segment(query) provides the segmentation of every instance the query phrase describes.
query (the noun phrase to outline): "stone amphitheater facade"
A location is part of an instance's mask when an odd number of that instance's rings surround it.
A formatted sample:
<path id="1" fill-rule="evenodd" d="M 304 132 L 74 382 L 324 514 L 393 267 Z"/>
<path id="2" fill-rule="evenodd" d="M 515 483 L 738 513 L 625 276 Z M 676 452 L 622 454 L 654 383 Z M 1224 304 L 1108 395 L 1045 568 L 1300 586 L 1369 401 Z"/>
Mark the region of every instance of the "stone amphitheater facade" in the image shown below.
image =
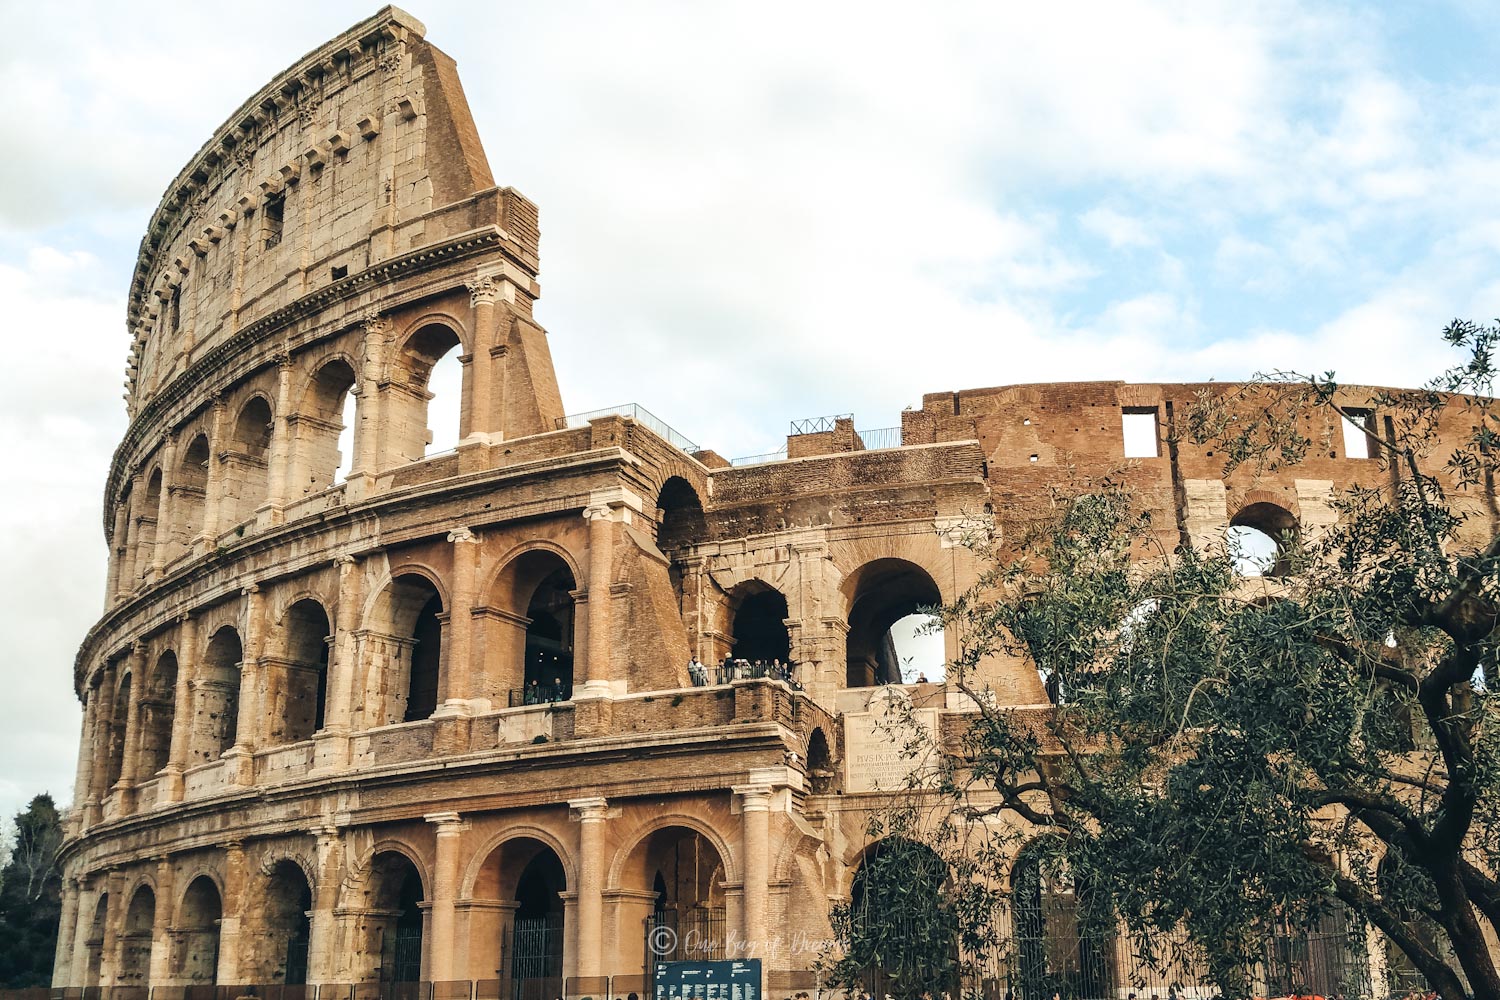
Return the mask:
<path id="1" fill-rule="evenodd" d="M 1329 522 L 1334 491 L 1386 474 L 1323 426 L 1326 451 L 1281 478 L 1223 477 L 1212 451 L 1167 444 L 1169 426 L 1201 386 L 1100 383 L 1014 386 L 928 394 L 883 441 L 865 440 L 844 417 L 793 429 L 783 457 L 733 465 L 633 408 L 569 418 L 534 306 L 540 292 L 537 206 L 493 180 L 453 64 L 410 15 L 389 7 L 304 56 L 235 111 L 172 182 L 148 225 L 129 295 L 128 429 L 108 473 L 103 526 L 111 554 L 106 609 L 77 654 L 74 683 L 84 711 L 55 975 L 57 986 L 176 987 L 212 984 L 486 982 L 491 995 L 521 996 L 522 980 L 565 976 L 597 996 L 596 977 L 644 975 L 654 926 L 760 948 L 775 990 L 798 984 L 870 845 L 866 821 L 901 777 L 875 736 L 873 694 L 899 691 L 940 727 L 959 726 L 974 705 L 941 683 L 901 685 L 887 630 L 917 607 L 954 599 L 980 571 L 959 537 L 977 518 L 1004 534 L 1043 508 L 1054 485 L 1124 462 L 1123 415 L 1150 415 L 1159 445 L 1127 470 L 1167 540 L 1217 541 L 1231 523 L 1309 529 Z M 462 363 L 460 444 L 428 456 L 429 372 L 453 351 Z M 993 662 L 983 678 L 1003 705 L 1046 706 L 1038 675 L 1023 663 Z M 796 680 L 689 676 L 690 656 L 712 666 L 728 655 L 794 661 Z M 353 396 L 352 445 L 338 444 Z"/>

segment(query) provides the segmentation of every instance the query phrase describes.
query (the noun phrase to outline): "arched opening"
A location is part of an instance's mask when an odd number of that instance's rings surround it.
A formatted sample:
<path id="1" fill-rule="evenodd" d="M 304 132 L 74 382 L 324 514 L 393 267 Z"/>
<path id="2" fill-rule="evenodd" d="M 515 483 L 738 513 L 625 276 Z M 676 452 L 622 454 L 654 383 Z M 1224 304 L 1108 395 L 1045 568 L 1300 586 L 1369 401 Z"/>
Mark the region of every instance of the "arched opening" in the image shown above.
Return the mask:
<path id="1" fill-rule="evenodd" d="M 203 532 L 210 457 L 209 441 L 206 435 L 200 434 L 193 438 L 184 452 L 173 483 L 173 522 L 174 556 L 191 554 L 193 541 Z"/>
<path id="2" fill-rule="evenodd" d="M 493 901 L 493 907 L 476 909 L 471 933 L 474 946 L 497 956 L 493 966 L 499 970 L 500 996 L 543 1000 L 563 994 L 564 906 L 562 896 L 567 890 L 564 865 L 551 847 L 537 839 L 524 837 L 504 842 L 487 857 L 474 887 L 474 899 Z"/>
<path id="3" fill-rule="evenodd" d="M 674 476 L 667 479 L 660 491 L 657 501 L 657 547 L 664 553 L 669 553 L 685 545 L 705 539 L 706 527 L 701 500 L 692 486 L 682 477 Z"/>
<path id="4" fill-rule="evenodd" d="M 849 688 L 918 680 L 923 674 L 930 680 L 942 679 L 943 662 L 941 629 L 913 643 L 912 615 L 925 624 L 924 608 L 938 607 L 942 602 L 941 593 L 930 575 L 917 565 L 901 559 L 887 558 L 864 564 L 844 582 L 843 590 L 849 602 L 846 683 Z M 904 623 L 901 635 L 896 634 L 897 623 Z"/>
<path id="5" fill-rule="evenodd" d="M 535 704 L 570 700 L 574 679 L 576 609 L 574 596 L 577 584 L 569 564 L 556 552 L 545 549 L 532 549 L 521 554 L 508 564 L 496 583 L 494 603 L 510 612 L 524 616 L 525 626 L 513 632 L 512 663 L 519 663 L 519 688 L 511 689 L 509 704 Z"/>
<path id="6" fill-rule="evenodd" d="M 389 584 L 377 605 L 370 624 L 371 638 L 385 644 L 384 658 L 396 667 L 389 675 L 388 691 L 383 696 L 380 689 L 367 692 L 365 711 L 375 713 L 370 722 L 376 726 L 427 719 L 436 710 L 442 666 L 444 625 L 447 619 L 440 593 L 432 582 L 419 574 L 407 573 L 398 576 Z"/>
<path id="7" fill-rule="evenodd" d="M 815 727 L 809 737 L 806 758 L 806 765 L 810 788 L 812 794 L 829 794 L 835 791 L 837 783 L 833 760 L 827 737 L 821 727 Z"/>
<path id="8" fill-rule="evenodd" d="M 288 743 L 309 739 L 325 725 L 331 628 L 327 613 L 319 602 L 309 598 L 298 601 L 287 610 L 283 622 L 285 637 L 285 653 L 278 702 L 274 707 L 272 737 L 273 742 Z"/>
<path id="9" fill-rule="evenodd" d="M 1235 514 L 1226 533 L 1227 545 L 1236 570 L 1241 576 L 1254 577 L 1260 576 L 1275 577 L 1290 574 L 1298 538 L 1298 526 L 1295 517 L 1287 510 L 1271 502 L 1258 502 L 1246 506 Z"/>
<path id="10" fill-rule="evenodd" d="M 214 633 L 205 652 L 197 695 L 197 710 L 194 728 L 195 740 L 194 761 L 200 763 L 216 760 L 236 742 L 239 693 L 243 656 L 241 641 L 236 628 L 224 625 Z"/>
<path id="11" fill-rule="evenodd" d="M 877 996 L 914 994 L 913 983 L 937 993 L 941 989 L 957 994 L 957 920 L 946 904 L 948 873 L 946 864 L 929 846 L 901 837 L 889 837 L 867 848 L 852 881 L 846 954 L 865 969 L 866 988 Z"/>
<path id="12" fill-rule="evenodd" d="M 171 746 L 178 667 L 175 654 L 169 650 L 161 655 L 148 677 L 139 708 L 140 715 L 141 741 L 139 751 L 141 765 L 140 774 L 148 777 L 154 775 L 168 764 Z"/>
<path id="13" fill-rule="evenodd" d="M 731 592 L 731 616 L 730 631 L 733 638 L 732 657 L 753 664 L 757 662 L 768 665 L 777 662 L 788 665 L 790 659 L 790 640 L 786 622 L 788 615 L 788 605 L 784 594 L 758 581 L 749 581 Z"/>
<path id="14" fill-rule="evenodd" d="M 307 982 L 312 894 L 308 880 L 301 867 L 291 860 L 283 859 L 278 861 L 260 879 L 260 900 L 248 920 L 251 933 L 243 937 L 241 964 L 244 978 L 251 982 L 301 985 Z"/>
<path id="15" fill-rule="evenodd" d="M 330 488 L 347 474 L 352 458 L 352 438 L 343 437 L 347 428 L 352 434 L 352 389 L 357 380 L 352 367 L 342 359 L 334 359 L 324 364 L 312 378 L 290 423 L 293 456 L 288 491 L 290 500 Z"/>
<path id="16" fill-rule="evenodd" d="M 653 961 L 698 961 L 726 959 L 726 911 L 723 884 L 726 878 L 724 861 L 714 844 L 703 834 L 688 827 L 672 826 L 653 831 L 632 850 L 622 874 L 622 887 L 651 894 L 651 908 L 645 919 L 644 969 L 649 970 Z"/>
<path id="17" fill-rule="evenodd" d="M 94 913 L 85 942 L 86 956 L 86 966 L 83 985 L 87 987 L 96 987 L 100 985 L 103 957 L 103 950 L 108 908 L 108 893 L 101 893 L 95 906 Z"/>
<path id="18" fill-rule="evenodd" d="M 141 579 L 149 578 L 154 560 L 156 542 L 160 528 L 158 520 L 160 514 L 163 477 L 159 467 L 151 473 L 140 509 L 137 513 L 137 529 L 134 535 L 134 544 L 136 575 Z"/>
<path id="19" fill-rule="evenodd" d="M 200 875 L 191 882 L 182 900 L 176 935 L 178 954 L 174 963 L 176 977 L 192 985 L 213 985 L 217 979 L 220 922 L 222 917 L 222 901 L 218 888 L 210 878 Z"/>
<path id="20" fill-rule="evenodd" d="M 388 398 L 392 417 L 387 426 L 392 430 L 395 461 L 417 461 L 429 454 L 455 447 L 462 431 L 463 364 L 459 360 L 462 350 L 458 336 L 447 326 L 431 324 L 421 328 L 408 338 L 398 358 L 400 377 L 392 384 Z"/>
<path id="21" fill-rule="evenodd" d="M 231 527 L 254 518 L 258 507 L 268 499 L 269 452 L 273 430 L 273 414 L 265 397 L 255 396 L 244 404 L 237 415 L 229 448 L 224 457 L 223 484 L 220 519 L 221 527 Z"/>
<path id="22" fill-rule="evenodd" d="M 118 976 L 118 984 L 128 986 L 146 986 L 148 982 L 156 902 L 154 891 L 148 886 L 142 885 L 135 892 L 130 901 L 119 937 L 118 947 L 120 960 Z"/>
<path id="23" fill-rule="evenodd" d="M 122 774 L 133 676 L 127 672 L 121 677 L 116 686 L 107 732 L 105 770 L 105 790 L 112 788 L 120 781 Z"/>
<path id="24" fill-rule="evenodd" d="M 1012 928 L 1017 960 L 1010 986 L 1021 1000 L 1040 1000 L 1059 990 L 1066 996 L 1112 996 L 1114 977 L 1109 961 L 1114 945 L 1113 926 L 1108 913 L 1092 903 L 1086 886 L 1075 881 L 1047 842 L 1034 841 L 1021 850 L 1011 872 Z"/>
<path id="25" fill-rule="evenodd" d="M 382 852 L 373 859 L 366 892 L 367 917 L 362 944 L 354 957 L 356 981 L 377 981 L 383 983 L 415 983 L 421 981 L 423 942 L 423 888 L 419 872 L 408 858 L 398 852 Z"/>

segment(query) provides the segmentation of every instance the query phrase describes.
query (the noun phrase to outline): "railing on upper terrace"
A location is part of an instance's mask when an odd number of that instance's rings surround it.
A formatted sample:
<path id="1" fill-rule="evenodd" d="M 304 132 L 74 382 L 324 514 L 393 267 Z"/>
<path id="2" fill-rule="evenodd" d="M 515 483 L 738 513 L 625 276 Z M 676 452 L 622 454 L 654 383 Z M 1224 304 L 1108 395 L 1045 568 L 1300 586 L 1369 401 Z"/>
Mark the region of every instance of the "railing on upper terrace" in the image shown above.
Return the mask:
<path id="1" fill-rule="evenodd" d="M 852 420 L 853 413 L 843 413 L 814 417 L 790 421 L 789 435 L 799 435 L 830 432 L 835 431 L 838 420 Z"/>
<path id="2" fill-rule="evenodd" d="M 855 431 L 867 451 L 897 448 L 902 446 L 902 428 L 898 426 Z"/>
<path id="3" fill-rule="evenodd" d="M 556 429 L 579 428 L 587 426 L 590 420 L 608 416 L 620 416 L 635 420 L 655 433 L 683 452 L 691 454 L 702 450 L 699 446 L 643 407 L 634 403 L 626 403 L 556 418 Z"/>

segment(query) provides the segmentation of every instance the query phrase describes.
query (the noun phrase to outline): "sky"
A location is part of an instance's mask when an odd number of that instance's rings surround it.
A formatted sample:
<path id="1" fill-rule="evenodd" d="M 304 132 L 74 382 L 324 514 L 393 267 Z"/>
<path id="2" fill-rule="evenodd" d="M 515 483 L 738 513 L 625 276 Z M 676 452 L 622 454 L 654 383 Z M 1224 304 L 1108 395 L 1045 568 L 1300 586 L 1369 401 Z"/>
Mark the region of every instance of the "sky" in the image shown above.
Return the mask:
<path id="1" fill-rule="evenodd" d="M 516 187 L 541 206 L 543 296 L 539 304 L 568 412 L 638 401 L 692 440 L 730 457 L 774 451 L 792 419 L 852 411 L 859 429 L 892 427 L 925 393 L 1031 381 L 1236 379 L 1271 368 L 1337 372 L 1345 380 L 1410 386 L 1435 374 L 1447 360 L 1436 334 L 1449 319 L 1500 316 L 1500 87 L 1490 54 L 1500 49 L 1500 11 L 1476 0 L 1381 5 L 1109 2 L 1040 4 L 412 2 L 432 41 L 456 59 L 497 182 Z M 199 3 L 0 3 L 0 144 L 0 295 L 9 349 L 0 373 L 0 446 L 8 458 L 0 505 L 0 683 L 0 816 L 42 790 L 70 799 L 80 719 L 70 671 L 79 641 L 102 609 L 105 556 L 100 505 L 109 458 L 124 430 L 125 296 L 141 234 L 166 185 L 234 107 L 301 55 L 375 10 L 371 3 L 263 4 L 251 14 Z"/>

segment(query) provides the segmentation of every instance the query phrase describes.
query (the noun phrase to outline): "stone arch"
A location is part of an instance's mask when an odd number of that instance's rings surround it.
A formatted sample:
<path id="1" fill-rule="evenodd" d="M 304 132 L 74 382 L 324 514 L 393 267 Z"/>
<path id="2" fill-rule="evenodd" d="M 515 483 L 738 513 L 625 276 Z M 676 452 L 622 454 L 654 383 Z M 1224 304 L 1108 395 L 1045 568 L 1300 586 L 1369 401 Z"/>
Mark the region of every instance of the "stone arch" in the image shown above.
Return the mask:
<path id="1" fill-rule="evenodd" d="M 421 460 L 429 452 L 428 444 L 439 445 L 439 450 L 453 447 L 467 430 L 470 422 L 463 416 L 468 395 L 468 365 L 464 364 L 457 374 L 459 398 L 452 401 L 454 408 L 449 417 L 458 415 L 456 433 L 453 441 L 439 442 L 434 440 L 434 422 L 428 404 L 435 398 L 432 390 L 435 373 L 439 375 L 456 359 L 467 358 L 470 354 L 468 333 L 463 324 L 452 317 L 441 313 L 431 313 L 411 323 L 393 343 L 389 366 L 390 380 L 385 399 L 389 410 L 382 416 L 391 451 L 388 457 L 391 464 Z"/>
<path id="2" fill-rule="evenodd" d="M 242 977 L 254 982 L 299 985 L 307 982 L 308 958 L 315 880 L 299 858 L 283 856 L 266 859 L 257 870 L 249 892 L 255 904 L 246 908 L 242 933 L 247 931 L 241 957 Z"/>
<path id="3" fill-rule="evenodd" d="M 1116 976 L 1113 966 L 1113 919 L 1089 903 L 1087 886 L 1081 886 L 1049 852 L 1052 845 L 1062 843 L 1059 834 L 1043 833 L 1024 843 L 1013 857 L 1007 877 L 1011 892 L 1011 930 L 1017 957 L 1017 980 L 1023 994 L 1029 996 L 1051 989 L 1058 980 L 1078 982 L 1085 995 L 1110 995 Z"/>
<path id="4" fill-rule="evenodd" d="M 287 499 L 294 499 L 329 488 L 341 480 L 352 456 L 349 433 L 353 431 L 348 419 L 360 369 L 349 356 L 339 351 L 320 357 L 304 382 L 293 413 L 289 414 L 286 426 L 290 434 L 290 468 L 287 485 Z"/>
<path id="5" fill-rule="evenodd" d="M 174 953 L 171 960 L 173 977 L 190 985 L 210 985 L 216 983 L 219 945 L 219 927 L 223 914 L 223 887 L 210 874 L 204 873 L 192 877 L 182 895 L 174 922 Z"/>
<path id="6" fill-rule="evenodd" d="M 141 579 L 149 577 L 154 561 L 156 541 L 162 528 L 158 521 L 160 515 L 164 476 L 162 468 L 155 464 L 146 476 L 142 504 L 136 513 L 136 528 L 132 538 L 135 555 L 136 576 Z"/>
<path id="7" fill-rule="evenodd" d="M 482 898 L 474 895 L 489 858 L 498 850 L 510 842 L 523 839 L 534 840 L 550 848 L 562 863 L 565 878 L 568 885 L 576 885 L 578 876 L 577 859 L 572 855 L 563 839 L 550 829 L 534 824 L 521 824 L 508 826 L 488 838 L 474 851 L 460 880 L 458 899 Z"/>
<path id="8" fill-rule="evenodd" d="M 735 585 L 728 593 L 729 632 L 733 639 L 732 656 L 750 661 L 761 660 L 768 663 L 778 659 L 784 664 L 790 661 L 791 640 L 786 621 L 789 616 L 789 603 L 785 594 L 778 588 L 758 578 L 751 578 Z"/>
<path id="9" fill-rule="evenodd" d="M 1226 536 L 1226 542 L 1237 571 L 1244 576 L 1284 577 L 1293 571 L 1293 563 L 1300 528 L 1297 518 L 1288 508 L 1273 500 L 1255 500 L 1241 505 L 1230 518 Z"/>
<path id="10" fill-rule="evenodd" d="M 179 872 L 175 880 L 176 885 L 189 886 L 200 878 L 208 880 L 219 893 L 222 900 L 224 888 L 224 878 L 218 869 L 210 861 L 200 861 L 184 872 Z M 180 925 L 183 919 L 182 906 L 186 893 L 185 888 L 176 901 L 172 922 L 174 926 Z"/>
<path id="11" fill-rule="evenodd" d="M 608 869 L 607 889 L 625 888 L 621 883 L 622 873 L 632 853 L 652 834 L 669 827 L 683 827 L 698 833 L 707 839 L 717 851 L 725 869 L 725 882 L 732 883 L 742 880 L 738 857 L 731 848 L 729 840 L 722 835 L 712 823 L 700 816 L 678 811 L 654 816 L 638 824 L 626 837 L 622 838 Z"/>
<path id="12" fill-rule="evenodd" d="M 118 937 L 119 963 L 116 978 L 119 985 L 145 987 L 148 983 L 150 968 L 150 956 L 157 901 L 154 885 L 148 877 L 142 877 L 126 895 L 128 902 Z"/>
<path id="13" fill-rule="evenodd" d="M 237 721 L 240 684 L 244 653 L 239 631 L 235 625 L 223 624 L 211 631 L 200 662 L 195 717 L 192 721 L 191 763 L 201 763 L 216 760 L 237 741 Z"/>
<path id="14" fill-rule="evenodd" d="M 208 481 L 212 456 L 207 434 L 200 432 L 192 436 L 182 451 L 173 480 L 171 506 L 173 511 L 171 530 L 174 554 L 179 556 L 191 554 L 194 539 L 201 535 L 205 526 L 205 516 Z"/>
<path id="15" fill-rule="evenodd" d="M 96 902 L 94 912 L 85 941 L 86 957 L 86 965 L 83 985 L 98 987 L 100 983 L 103 960 L 103 946 L 107 923 L 109 897 L 107 892 L 101 892 Z"/>
<path id="16" fill-rule="evenodd" d="M 492 578 L 488 592 L 491 606 L 503 613 L 502 621 L 509 626 L 503 636 L 495 637 L 502 654 L 497 669 L 513 703 L 533 704 L 569 700 L 573 691 L 577 628 L 576 594 L 580 585 L 575 562 L 565 548 L 554 543 L 537 540 L 512 548 Z"/>
<path id="17" fill-rule="evenodd" d="M 723 948 L 727 927 L 727 887 L 730 861 L 725 854 L 723 842 L 694 825 L 670 821 L 652 824 L 652 829 L 618 852 L 614 867 L 619 889 L 629 892 L 635 906 L 620 913 L 621 926 L 626 934 L 636 915 L 647 940 L 670 943 L 670 954 L 654 948 L 659 960 L 726 958 Z"/>
<path id="18" fill-rule="evenodd" d="M 106 731 L 105 748 L 105 774 L 104 787 L 106 791 L 114 786 L 121 780 L 125 753 L 128 714 L 132 688 L 135 682 L 132 672 L 127 669 L 121 671 L 110 694 L 110 713 Z"/>
<path id="19" fill-rule="evenodd" d="M 279 655 L 266 659 L 265 686 L 268 702 L 266 709 L 269 742 L 274 745 L 297 742 L 311 738 L 326 722 L 331 637 L 333 633 L 333 620 L 323 602 L 316 596 L 302 596 L 283 609 L 277 621 Z"/>
<path id="20" fill-rule="evenodd" d="M 832 746 L 824 730 L 819 726 L 813 728 L 808 736 L 805 757 L 805 765 L 811 793 L 816 794 L 828 794 L 834 791 L 839 783 Z"/>
<path id="21" fill-rule="evenodd" d="M 138 709 L 139 715 L 140 743 L 138 750 L 141 776 L 151 776 L 166 766 L 169 760 L 174 722 L 176 690 L 178 682 L 178 665 L 175 653 L 171 649 L 160 653 L 145 680 Z"/>
<path id="22" fill-rule="evenodd" d="M 369 602 L 365 616 L 366 662 L 371 665 L 362 707 L 368 726 L 379 726 L 428 718 L 436 709 L 445 668 L 445 640 L 450 601 L 435 572 L 419 564 L 408 564 L 392 569 L 386 581 Z"/>
<path id="23" fill-rule="evenodd" d="M 943 914 L 934 914 L 935 925 L 927 929 L 921 947 L 902 946 L 912 929 L 890 919 L 891 912 L 899 912 L 899 899 L 916 887 L 919 893 L 932 898 L 943 894 L 952 876 L 951 869 L 932 847 L 917 840 L 891 835 L 859 847 L 850 884 L 850 921 L 860 948 L 848 957 L 864 964 L 866 980 L 876 995 L 892 993 L 891 985 L 912 980 L 955 993 L 959 940 L 957 920 L 949 915 L 944 926 Z M 938 944 L 945 932 L 949 942 L 946 954 Z"/>
<path id="24" fill-rule="evenodd" d="M 577 885 L 558 840 L 550 835 L 539 837 L 513 829 L 478 858 L 470 897 L 486 905 L 471 909 L 470 953 L 484 967 L 501 969 L 501 995 L 517 996 L 546 995 L 550 984 L 560 983 L 566 932 L 564 895 Z"/>
<path id="25" fill-rule="evenodd" d="M 240 524 L 255 517 L 257 508 L 269 499 L 269 456 L 275 425 L 274 403 L 265 393 L 257 390 L 251 393 L 238 407 L 231 427 L 228 446 L 223 452 L 221 475 L 223 485 L 219 519 L 222 527 Z"/>
<path id="26" fill-rule="evenodd" d="M 414 866 L 424 887 L 431 885 L 431 873 L 419 849 L 407 841 L 396 837 L 387 837 L 373 843 L 363 854 L 359 861 L 353 864 L 343 883 L 342 895 L 351 899 L 368 892 L 367 883 L 372 876 L 374 863 L 381 854 L 400 854 Z"/>
<path id="27" fill-rule="evenodd" d="M 656 535 L 657 548 L 665 554 L 691 544 L 705 540 L 706 524 L 701 496 L 690 480 L 675 474 L 666 478 L 658 490 L 655 507 Z"/>
<path id="28" fill-rule="evenodd" d="M 386 840 L 373 846 L 359 872 L 348 904 L 363 912 L 354 933 L 349 961 L 354 981 L 413 982 L 420 980 L 422 971 L 423 925 L 422 907 L 428 896 L 430 876 L 421 863 L 419 854 L 400 841 Z"/>
<path id="29" fill-rule="evenodd" d="M 935 577 L 928 569 L 908 559 L 883 556 L 863 563 L 845 578 L 840 589 L 846 603 L 846 618 L 849 628 L 846 640 L 846 683 L 848 687 L 863 687 L 886 683 L 902 683 L 903 677 L 890 627 L 916 613 L 920 607 L 941 605 L 943 598 Z"/>

